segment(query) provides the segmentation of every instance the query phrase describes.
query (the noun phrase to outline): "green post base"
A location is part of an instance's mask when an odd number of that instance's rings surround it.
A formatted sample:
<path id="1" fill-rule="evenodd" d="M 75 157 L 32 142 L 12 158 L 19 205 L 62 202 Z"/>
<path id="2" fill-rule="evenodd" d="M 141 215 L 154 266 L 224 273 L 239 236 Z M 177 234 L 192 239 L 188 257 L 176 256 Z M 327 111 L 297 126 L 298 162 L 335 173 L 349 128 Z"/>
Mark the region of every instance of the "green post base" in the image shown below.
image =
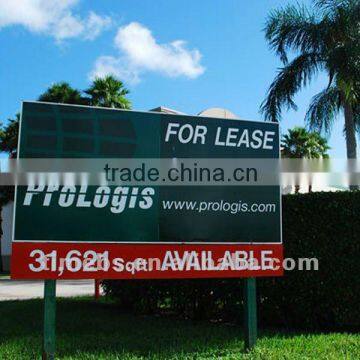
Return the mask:
<path id="1" fill-rule="evenodd" d="M 44 317 L 43 340 L 43 347 L 42 360 L 53 360 L 55 356 L 55 328 L 56 306 L 56 280 L 44 280 Z"/>
<path id="2" fill-rule="evenodd" d="M 244 319 L 245 341 L 245 350 L 248 351 L 252 349 L 255 346 L 257 337 L 257 316 L 256 293 L 256 278 L 246 278 L 244 286 Z"/>

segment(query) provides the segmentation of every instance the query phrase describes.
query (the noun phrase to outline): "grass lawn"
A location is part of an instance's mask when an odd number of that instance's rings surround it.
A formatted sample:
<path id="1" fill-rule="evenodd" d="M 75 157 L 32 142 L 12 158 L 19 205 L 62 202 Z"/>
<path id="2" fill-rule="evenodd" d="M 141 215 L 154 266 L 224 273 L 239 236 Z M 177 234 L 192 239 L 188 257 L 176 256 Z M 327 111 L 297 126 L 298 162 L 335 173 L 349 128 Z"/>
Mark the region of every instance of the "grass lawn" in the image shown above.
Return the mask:
<path id="1" fill-rule="evenodd" d="M 97 303 L 87 297 L 76 299 L 57 299 L 57 357 L 61 359 L 201 359 L 329 359 L 360 359 L 360 334 L 315 334 L 260 332 L 257 349 L 248 354 L 243 352 L 242 332 L 240 327 L 221 324 L 198 323 L 170 318 L 162 318 L 150 316 L 139 316 L 124 314 L 113 304 L 102 301 Z M 10 301 L 0 302 L 0 360 L 31 359 L 40 359 L 42 334 L 42 300 L 28 300 L 26 301 Z"/>

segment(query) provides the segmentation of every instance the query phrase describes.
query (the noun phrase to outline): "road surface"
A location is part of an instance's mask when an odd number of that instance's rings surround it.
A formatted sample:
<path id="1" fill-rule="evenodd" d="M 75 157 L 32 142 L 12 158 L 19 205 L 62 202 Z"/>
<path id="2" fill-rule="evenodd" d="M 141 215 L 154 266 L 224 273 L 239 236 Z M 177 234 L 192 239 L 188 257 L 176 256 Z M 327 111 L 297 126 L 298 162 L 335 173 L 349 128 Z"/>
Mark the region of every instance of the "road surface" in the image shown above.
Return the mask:
<path id="1" fill-rule="evenodd" d="M 0 301 L 6 300 L 27 299 L 43 297 L 43 281 L 33 280 L 13 280 L 0 278 Z M 58 280 L 57 283 L 56 295 L 59 297 L 68 297 L 90 295 L 94 295 L 94 280 Z"/>

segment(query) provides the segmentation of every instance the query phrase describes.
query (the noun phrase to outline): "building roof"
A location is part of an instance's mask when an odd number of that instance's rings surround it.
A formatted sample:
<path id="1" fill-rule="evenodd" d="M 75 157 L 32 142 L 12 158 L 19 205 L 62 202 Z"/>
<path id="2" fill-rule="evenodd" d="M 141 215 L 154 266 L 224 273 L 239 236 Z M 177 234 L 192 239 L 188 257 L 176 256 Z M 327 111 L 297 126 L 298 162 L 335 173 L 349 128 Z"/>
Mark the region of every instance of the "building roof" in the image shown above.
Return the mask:
<path id="1" fill-rule="evenodd" d="M 155 112 L 159 112 L 163 113 L 172 114 L 185 115 L 185 113 L 177 111 L 177 110 L 172 109 L 161 106 L 155 108 L 150 110 L 151 111 Z"/>

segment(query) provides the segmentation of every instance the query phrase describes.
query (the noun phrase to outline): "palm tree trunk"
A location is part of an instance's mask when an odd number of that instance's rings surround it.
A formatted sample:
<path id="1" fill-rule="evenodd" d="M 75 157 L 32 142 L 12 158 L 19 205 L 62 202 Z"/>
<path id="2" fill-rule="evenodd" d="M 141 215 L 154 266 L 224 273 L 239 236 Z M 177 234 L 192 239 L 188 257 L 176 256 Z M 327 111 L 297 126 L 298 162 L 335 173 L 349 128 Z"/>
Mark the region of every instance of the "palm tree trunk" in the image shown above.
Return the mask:
<path id="1" fill-rule="evenodd" d="M 357 146 L 356 141 L 356 134 L 355 127 L 353 110 L 351 105 L 346 102 L 345 102 L 344 106 L 345 126 L 346 145 L 347 149 L 347 158 L 350 159 L 355 159 L 357 158 L 357 154 L 356 150 Z"/>
<path id="2" fill-rule="evenodd" d="M 347 152 L 347 158 L 351 160 L 357 158 L 357 151 L 356 132 L 354 118 L 353 108 L 349 103 L 345 101 L 344 104 L 345 129 L 346 144 Z M 351 182 L 353 171 L 352 169 L 355 169 L 355 164 L 351 161 L 349 170 L 351 171 L 350 178 Z M 350 190 L 355 190 L 359 189 L 359 185 L 350 185 Z"/>

